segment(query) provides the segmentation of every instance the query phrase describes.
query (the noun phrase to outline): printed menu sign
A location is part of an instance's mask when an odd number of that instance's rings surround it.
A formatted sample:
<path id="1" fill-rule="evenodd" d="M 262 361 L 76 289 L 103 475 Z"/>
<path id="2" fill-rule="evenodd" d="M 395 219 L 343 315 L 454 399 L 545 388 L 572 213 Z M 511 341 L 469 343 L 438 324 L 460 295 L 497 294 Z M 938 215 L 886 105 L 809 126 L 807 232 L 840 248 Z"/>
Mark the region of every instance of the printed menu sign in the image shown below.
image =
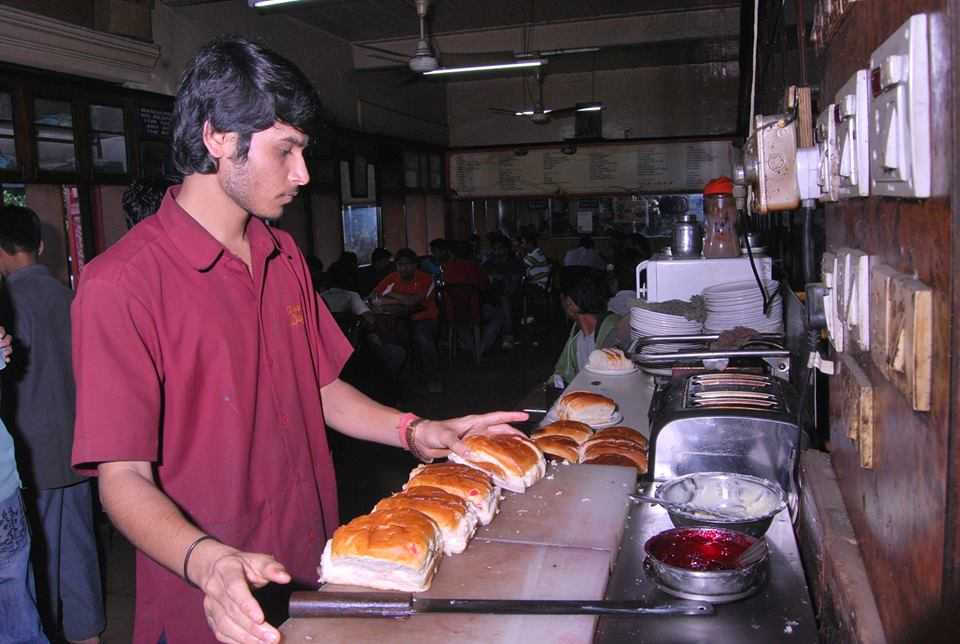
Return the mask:
<path id="1" fill-rule="evenodd" d="M 140 127 L 141 135 L 145 137 L 160 138 L 166 139 L 170 137 L 172 113 L 168 111 L 145 107 L 139 107 L 139 113 Z"/>
<path id="2" fill-rule="evenodd" d="M 450 187 L 457 197 L 550 196 L 558 193 L 575 194 L 599 194 L 664 191 L 689 192 L 700 191 L 711 178 L 731 175 L 731 142 L 727 140 L 581 145 L 571 154 L 562 152 L 559 146 L 528 149 L 522 156 L 509 149 L 453 152 L 448 155 Z"/>

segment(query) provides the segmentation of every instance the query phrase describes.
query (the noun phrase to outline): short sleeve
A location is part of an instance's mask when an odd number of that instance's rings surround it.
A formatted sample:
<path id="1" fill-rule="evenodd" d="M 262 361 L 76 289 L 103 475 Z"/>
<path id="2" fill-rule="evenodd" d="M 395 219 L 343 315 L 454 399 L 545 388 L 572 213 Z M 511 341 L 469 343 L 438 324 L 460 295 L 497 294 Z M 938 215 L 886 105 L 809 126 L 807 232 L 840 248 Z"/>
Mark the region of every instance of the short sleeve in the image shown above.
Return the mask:
<path id="1" fill-rule="evenodd" d="M 73 365 L 76 383 L 77 409 L 72 462 L 75 468 L 89 474 L 98 463 L 123 460 L 138 461 L 156 461 L 158 457 L 161 413 L 162 368 L 157 330 L 151 315 L 141 301 L 112 281 L 93 278 L 83 281 L 71 308 Z"/>
<path id="2" fill-rule="evenodd" d="M 317 313 L 316 338 L 317 372 L 318 384 L 321 388 L 336 380 L 353 351 L 353 347 L 345 336 L 323 300 L 319 295 L 315 295 L 315 304 Z"/>

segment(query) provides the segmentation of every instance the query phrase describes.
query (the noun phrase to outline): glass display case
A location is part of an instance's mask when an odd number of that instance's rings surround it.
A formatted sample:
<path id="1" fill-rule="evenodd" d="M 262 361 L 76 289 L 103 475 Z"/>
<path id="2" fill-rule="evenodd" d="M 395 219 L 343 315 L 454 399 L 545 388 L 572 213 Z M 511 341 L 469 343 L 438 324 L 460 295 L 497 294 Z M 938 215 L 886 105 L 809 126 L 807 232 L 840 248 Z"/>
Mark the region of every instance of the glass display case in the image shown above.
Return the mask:
<path id="1" fill-rule="evenodd" d="M 0 170 L 16 170 L 18 166 L 15 141 L 15 125 L 13 119 L 13 114 L 12 95 L 8 92 L 0 92 Z"/>

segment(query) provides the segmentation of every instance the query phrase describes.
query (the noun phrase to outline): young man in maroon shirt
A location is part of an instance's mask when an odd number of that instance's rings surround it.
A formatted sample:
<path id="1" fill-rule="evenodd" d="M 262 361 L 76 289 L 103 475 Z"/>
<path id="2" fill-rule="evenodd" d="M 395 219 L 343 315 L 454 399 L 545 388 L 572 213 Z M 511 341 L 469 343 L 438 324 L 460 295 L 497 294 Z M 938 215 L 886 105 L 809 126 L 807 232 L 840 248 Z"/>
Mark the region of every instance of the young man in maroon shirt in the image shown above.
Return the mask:
<path id="1" fill-rule="evenodd" d="M 185 182 L 168 192 L 157 214 L 144 221 L 85 269 L 73 308 L 73 347 L 78 401 L 73 464 L 99 473 L 101 502 L 115 524 L 137 546 L 136 643 L 278 642 L 280 633 L 268 623 L 250 590 L 273 582 L 314 584 L 322 547 L 337 525 L 335 481 L 324 423 L 354 437 L 399 446 L 411 425 L 414 449 L 431 457 L 464 451 L 460 438 L 469 431 L 513 431 L 506 424 L 526 415 L 506 412 L 414 424 L 412 416 L 378 404 L 337 378 L 351 348 L 311 287 L 305 260 L 288 234 L 268 226 L 309 180 L 303 156 L 308 126 L 317 111 L 317 98 L 300 71 L 275 54 L 243 39 L 224 39 L 203 47 L 185 71 L 173 110 L 173 151 Z"/>

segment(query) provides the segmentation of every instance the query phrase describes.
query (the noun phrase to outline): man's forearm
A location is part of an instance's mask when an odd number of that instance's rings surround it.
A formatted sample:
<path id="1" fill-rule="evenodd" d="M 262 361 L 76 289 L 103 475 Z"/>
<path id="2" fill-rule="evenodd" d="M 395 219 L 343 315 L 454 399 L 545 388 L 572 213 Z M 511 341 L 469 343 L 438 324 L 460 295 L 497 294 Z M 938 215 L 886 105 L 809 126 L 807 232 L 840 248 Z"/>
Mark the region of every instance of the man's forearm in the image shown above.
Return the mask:
<path id="1" fill-rule="evenodd" d="M 322 396 L 325 420 L 332 428 L 355 438 L 396 446 L 401 446 L 396 428 L 401 412 L 376 402 L 342 380 L 337 379 L 322 389 Z"/>
<path id="2" fill-rule="evenodd" d="M 187 521 L 177 506 L 154 483 L 149 463 L 132 462 L 128 463 L 106 463 L 99 466 L 99 487 L 102 504 L 115 526 L 141 551 L 179 576 L 183 574 L 184 557 L 188 548 L 203 532 Z M 235 550 L 231 547 L 209 540 L 200 543 L 191 556 L 190 571 L 204 571 L 212 560 Z M 194 574 L 190 577 L 195 584 L 199 582 L 198 575 Z"/>

